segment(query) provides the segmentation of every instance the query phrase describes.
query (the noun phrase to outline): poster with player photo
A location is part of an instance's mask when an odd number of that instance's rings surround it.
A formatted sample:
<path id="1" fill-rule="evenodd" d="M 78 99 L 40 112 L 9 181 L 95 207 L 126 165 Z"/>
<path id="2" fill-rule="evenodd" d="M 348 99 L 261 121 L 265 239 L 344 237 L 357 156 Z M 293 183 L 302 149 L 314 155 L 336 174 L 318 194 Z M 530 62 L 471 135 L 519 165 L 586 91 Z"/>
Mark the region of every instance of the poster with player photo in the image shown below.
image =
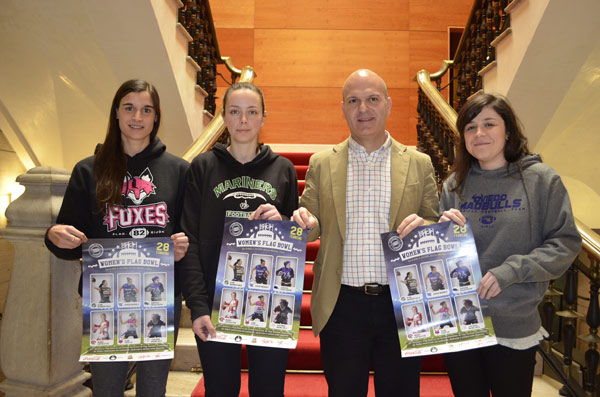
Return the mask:
<path id="1" fill-rule="evenodd" d="M 447 276 L 445 270 L 444 264 L 442 260 L 437 260 L 420 263 L 421 273 L 425 275 L 424 282 L 427 292 L 427 297 L 445 296 L 448 292 Z"/>
<path id="2" fill-rule="evenodd" d="M 163 238 L 117 239 L 91 239 L 82 245 L 83 258 L 82 296 L 83 328 L 80 361 L 84 362 L 97 361 L 138 361 L 174 358 L 174 311 L 175 299 L 173 282 L 174 269 L 173 246 L 169 237 Z"/>
<path id="3" fill-rule="evenodd" d="M 247 291 L 247 297 L 245 314 L 244 325 L 251 327 L 258 327 L 265 328 L 267 324 L 267 320 L 270 295 L 263 292 L 251 291 Z"/>
<path id="4" fill-rule="evenodd" d="M 440 298 L 429 301 L 429 312 L 432 319 L 433 329 L 435 335 L 443 335 L 456 333 L 458 329 L 456 325 L 456 311 L 454 310 L 454 306 L 451 299 L 445 298 Z"/>
<path id="5" fill-rule="evenodd" d="M 89 297 L 90 307 L 95 308 L 113 308 L 114 274 L 99 274 L 95 273 L 89 275 L 91 289 L 98 292 L 92 292 Z"/>
<path id="6" fill-rule="evenodd" d="M 141 343 L 140 324 L 141 319 L 140 310 L 120 310 L 118 313 L 118 344 L 137 344 Z"/>
<path id="7" fill-rule="evenodd" d="M 448 258 L 447 263 L 449 271 L 451 286 L 453 291 L 458 292 L 475 291 L 475 284 L 473 278 L 473 273 L 468 258 L 462 257 L 449 259 Z"/>
<path id="8" fill-rule="evenodd" d="M 306 232 L 294 222 L 286 221 L 251 220 L 235 218 L 226 220 L 218 265 L 211 319 L 218 335 L 210 340 L 219 342 L 286 348 L 296 348 L 299 330 L 305 266 Z M 242 257 L 246 265 L 245 284 L 231 284 L 232 273 L 228 263 Z M 233 318 L 232 308 L 237 306 L 237 318 Z"/>
<path id="9" fill-rule="evenodd" d="M 90 344 L 96 346 L 109 346 L 114 344 L 114 326 L 111 322 L 114 316 L 114 312 L 111 309 L 106 311 L 94 311 L 90 312 L 90 321 L 91 327 Z"/>
<path id="10" fill-rule="evenodd" d="M 226 324 L 240 324 L 241 320 L 240 312 L 242 307 L 241 300 L 243 299 L 244 291 L 243 289 L 239 290 L 229 288 L 225 288 L 222 290 L 220 303 L 221 311 L 219 317 L 219 322 Z"/>
<path id="11" fill-rule="evenodd" d="M 293 292 L 295 288 L 295 270 L 297 266 L 297 258 L 281 256 L 278 256 L 276 262 L 274 274 L 274 288 L 283 291 L 288 291 Z"/>
<path id="12" fill-rule="evenodd" d="M 228 285 L 234 287 L 239 287 L 243 288 L 245 285 L 245 281 L 247 273 L 248 255 L 247 253 L 237 252 L 227 252 L 227 259 L 225 271 L 225 276 L 223 282 L 224 285 Z"/>
<path id="13" fill-rule="evenodd" d="M 405 305 L 402 307 L 403 315 L 403 319 L 408 339 L 413 340 L 430 337 L 430 328 L 426 325 L 428 324 L 427 315 L 424 309 L 423 302 L 418 302 L 409 305 Z"/>
<path id="14" fill-rule="evenodd" d="M 153 308 L 145 310 L 144 315 L 145 332 L 144 339 L 144 343 L 165 343 L 167 340 L 167 325 L 164 321 L 168 318 L 166 308 Z"/>
<path id="15" fill-rule="evenodd" d="M 144 274 L 144 305 L 153 307 L 158 306 L 165 306 L 167 297 L 166 292 L 167 277 L 166 273 L 158 272 L 149 272 Z"/>
<path id="16" fill-rule="evenodd" d="M 294 295 L 278 294 L 273 294 L 272 308 L 270 317 L 271 321 L 270 327 L 276 329 L 291 330 L 292 326 L 291 316 L 294 311 Z"/>
<path id="17" fill-rule="evenodd" d="M 253 254 L 249 281 L 249 286 L 253 288 L 270 290 L 271 282 L 270 284 L 272 271 L 273 256 L 269 255 L 259 254 Z"/>
<path id="18" fill-rule="evenodd" d="M 477 286 L 482 277 L 475 243 L 469 222 L 463 227 L 450 221 L 418 227 L 402 239 L 394 232 L 381 234 L 388 278 L 397 282 L 389 282 L 397 324 L 402 356 L 406 357 L 453 352 L 494 345 L 497 343 L 491 319 L 488 313 L 487 301 L 478 298 L 476 292 Z"/>
<path id="19" fill-rule="evenodd" d="M 418 277 L 417 265 L 410 265 L 402 268 L 398 267 L 394 269 L 394 273 L 396 282 L 396 286 L 398 289 L 401 302 L 417 301 L 422 299 L 422 293 L 421 295 L 422 287 Z"/>
<path id="20" fill-rule="evenodd" d="M 478 296 L 475 292 L 471 294 L 462 295 L 454 297 L 459 315 L 460 323 L 460 328 L 465 331 L 470 331 L 480 329 L 485 327 L 483 317 L 481 311 L 481 304 Z"/>
<path id="21" fill-rule="evenodd" d="M 140 283 L 140 273 L 117 273 L 117 285 L 119 286 L 117 291 L 118 303 L 118 307 L 135 307 L 139 306 L 140 299 L 140 291 L 139 287 Z"/>

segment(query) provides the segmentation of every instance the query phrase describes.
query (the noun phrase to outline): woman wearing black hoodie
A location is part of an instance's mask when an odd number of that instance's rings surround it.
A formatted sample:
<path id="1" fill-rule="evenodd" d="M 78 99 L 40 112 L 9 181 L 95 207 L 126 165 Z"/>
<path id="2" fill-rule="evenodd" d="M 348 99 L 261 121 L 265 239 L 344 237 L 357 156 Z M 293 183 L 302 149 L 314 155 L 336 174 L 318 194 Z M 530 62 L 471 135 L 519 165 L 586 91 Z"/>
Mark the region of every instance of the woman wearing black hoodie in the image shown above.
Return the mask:
<path id="1" fill-rule="evenodd" d="M 284 217 L 289 218 L 298 206 L 298 186 L 295 170 L 290 161 L 272 152 L 268 146 L 260 144 L 258 135 L 266 116 L 262 92 L 251 83 L 235 83 L 226 92 L 223 101 L 223 117 L 230 136 L 229 145 L 216 144 L 210 152 L 201 154 L 193 160 L 187 185 L 182 227 L 190 239 L 190 248 L 184 260 L 184 281 L 182 286 L 186 303 L 190 309 L 199 353 L 203 370 L 206 396 L 238 396 L 240 391 L 240 363 L 241 345 L 209 342 L 208 335 L 216 336 L 210 317 L 224 223 L 226 218 L 240 218 L 280 220 Z M 288 349 L 247 346 L 249 366 L 249 391 L 251 396 L 283 396 L 285 373 L 288 354 Z"/>
<path id="2" fill-rule="evenodd" d="M 159 95 L 151 84 L 141 80 L 128 80 L 117 90 L 110 109 L 108 131 L 104 142 L 95 155 L 81 161 L 74 167 L 56 223 L 47 230 L 45 243 L 51 252 L 61 259 L 80 259 L 82 255 L 81 244 L 91 238 L 129 238 L 132 230 L 150 237 L 161 237 L 170 236 L 174 243 L 175 261 L 179 261 L 185 255 L 188 245 L 188 240 L 184 233 L 180 233 L 179 220 L 183 205 L 183 189 L 189 164 L 183 160 L 166 152 L 166 146 L 156 137 L 161 119 Z M 128 366 L 128 362 L 93 362 L 91 366 L 94 396 L 123 396 Z M 166 384 L 171 360 L 138 361 L 136 390 L 137 396 L 165 396 Z M 175 270 L 175 325 L 179 322 L 181 303 L 176 265 Z"/>

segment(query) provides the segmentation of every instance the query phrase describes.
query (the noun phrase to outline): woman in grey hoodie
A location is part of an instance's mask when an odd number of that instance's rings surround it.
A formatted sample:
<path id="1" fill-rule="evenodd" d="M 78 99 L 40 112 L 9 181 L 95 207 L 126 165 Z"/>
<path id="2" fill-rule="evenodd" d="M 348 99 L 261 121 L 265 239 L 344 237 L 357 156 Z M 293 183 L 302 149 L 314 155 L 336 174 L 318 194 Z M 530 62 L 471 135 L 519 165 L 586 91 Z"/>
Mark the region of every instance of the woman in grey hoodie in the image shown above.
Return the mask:
<path id="1" fill-rule="evenodd" d="M 484 93 L 467 102 L 458 113 L 457 125 L 460 135 L 453 172 L 444 183 L 440 205 L 441 221 L 453 221 L 462 225 L 468 220 L 472 227 L 483 276 L 478 287 L 478 293 L 491 316 L 498 342 L 495 346 L 444 355 L 454 394 L 458 396 L 489 396 L 490 390 L 494 396 L 531 396 L 536 347 L 546 334 L 536 307 L 542 300 L 549 281 L 558 277 L 570 266 L 581 248 L 581 239 L 576 228 L 567 192 L 558 174 L 528 150 L 527 143 L 513 110 L 503 98 Z"/>

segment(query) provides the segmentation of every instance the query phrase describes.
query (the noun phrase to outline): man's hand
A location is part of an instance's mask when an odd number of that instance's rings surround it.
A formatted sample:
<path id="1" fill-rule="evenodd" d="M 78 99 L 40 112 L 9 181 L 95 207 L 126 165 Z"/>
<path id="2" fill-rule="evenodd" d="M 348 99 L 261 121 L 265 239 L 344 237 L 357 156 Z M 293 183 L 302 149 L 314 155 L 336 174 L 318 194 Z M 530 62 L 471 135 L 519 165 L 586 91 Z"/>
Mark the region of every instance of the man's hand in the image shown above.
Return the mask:
<path id="1" fill-rule="evenodd" d="M 216 331 L 212 324 L 211 320 L 209 315 L 204 315 L 197 318 L 193 321 L 192 326 L 193 331 L 202 341 L 207 342 L 209 334 L 212 338 L 216 338 Z"/>
<path id="2" fill-rule="evenodd" d="M 411 214 L 404 219 L 401 223 L 396 230 L 400 238 L 404 238 L 417 227 L 424 225 L 424 219 L 416 214 Z"/>
<path id="3" fill-rule="evenodd" d="M 461 226 L 464 226 L 466 222 L 466 218 L 464 216 L 459 210 L 453 208 L 443 212 L 438 222 L 442 222 L 453 221 Z"/>
<path id="4" fill-rule="evenodd" d="M 304 207 L 301 207 L 293 212 L 292 220 L 296 222 L 298 225 L 304 229 L 313 229 L 317 224 L 316 218 Z"/>

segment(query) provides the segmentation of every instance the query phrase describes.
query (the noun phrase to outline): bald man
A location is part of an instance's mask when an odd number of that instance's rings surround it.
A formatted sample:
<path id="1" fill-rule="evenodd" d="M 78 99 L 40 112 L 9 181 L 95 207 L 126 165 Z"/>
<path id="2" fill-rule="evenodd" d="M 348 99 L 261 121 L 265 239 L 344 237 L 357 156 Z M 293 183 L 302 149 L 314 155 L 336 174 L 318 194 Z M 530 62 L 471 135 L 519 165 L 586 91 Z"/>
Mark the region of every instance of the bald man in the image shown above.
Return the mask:
<path id="1" fill-rule="evenodd" d="M 432 165 L 429 156 L 410 149 L 391 138 L 385 127 L 392 105 L 384 80 L 373 71 L 362 69 L 351 74 L 344 83 L 342 110 L 350 130 L 350 138 L 330 149 L 312 156 L 306 178 L 306 187 L 300 201 L 301 208 L 294 212 L 293 219 L 301 226 L 310 230 L 309 242 L 321 237 L 321 244 L 315 264 L 311 303 L 314 336 L 320 335 L 321 353 L 330 396 L 367 396 L 369 367 L 375 370 L 375 390 L 377 396 L 419 396 L 419 376 L 422 358 L 401 358 L 397 329 L 390 292 L 380 234 L 395 230 L 403 237 L 418 226 L 438 221 L 438 194 Z"/>

